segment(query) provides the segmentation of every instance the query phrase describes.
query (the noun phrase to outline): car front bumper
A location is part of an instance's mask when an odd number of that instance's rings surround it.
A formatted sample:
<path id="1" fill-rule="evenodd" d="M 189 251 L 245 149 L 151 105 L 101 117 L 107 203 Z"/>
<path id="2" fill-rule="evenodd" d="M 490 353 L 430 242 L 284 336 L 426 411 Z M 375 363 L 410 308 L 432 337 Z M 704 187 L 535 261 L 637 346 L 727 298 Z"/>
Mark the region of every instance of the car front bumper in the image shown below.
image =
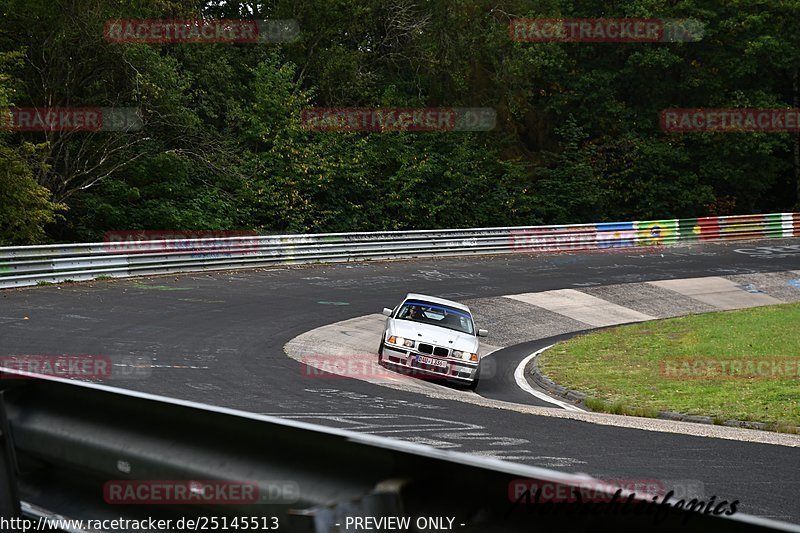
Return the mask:
<path id="1" fill-rule="evenodd" d="M 412 349 L 392 345 L 384 342 L 383 347 L 383 358 L 384 362 L 393 366 L 404 369 L 403 373 L 414 376 L 419 375 L 423 377 L 434 378 L 466 384 L 472 383 L 477 377 L 479 363 L 468 362 L 451 358 L 438 357 L 430 354 L 424 354 Z M 441 367 L 420 362 L 419 357 L 423 357 L 431 360 L 444 361 L 447 366 Z"/>

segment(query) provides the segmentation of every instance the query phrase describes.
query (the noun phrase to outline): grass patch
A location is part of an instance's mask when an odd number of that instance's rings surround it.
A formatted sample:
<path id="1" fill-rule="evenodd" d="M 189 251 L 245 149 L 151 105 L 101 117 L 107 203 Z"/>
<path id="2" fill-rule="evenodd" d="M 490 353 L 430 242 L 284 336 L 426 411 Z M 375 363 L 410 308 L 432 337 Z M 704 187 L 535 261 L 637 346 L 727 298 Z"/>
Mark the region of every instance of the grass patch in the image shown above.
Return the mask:
<path id="1" fill-rule="evenodd" d="M 65 279 L 57 282 L 39 281 L 35 284 L 38 286 L 52 286 L 62 284 L 74 284 L 78 283 L 78 281 L 71 279 Z"/>
<path id="2" fill-rule="evenodd" d="M 609 402 L 596 398 L 587 398 L 585 401 L 586 407 L 593 411 L 630 416 L 649 417 L 653 418 L 657 416 L 657 410 L 653 409 L 638 407 L 633 407 L 621 402 Z"/>
<path id="3" fill-rule="evenodd" d="M 99 281 L 105 281 L 114 279 L 113 276 L 105 275 L 102 275 L 95 277 L 94 280 Z"/>
<path id="4" fill-rule="evenodd" d="M 623 326 L 576 337 L 553 347 L 539 357 L 538 365 L 542 372 L 556 383 L 591 396 L 586 407 L 598 411 L 641 416 L 654 416 L 657 411 L 675 411 L 687 414 L 709 416 L 720 424 L 730 419 L 772 423 L 777 430 L 793 432 L 793 427 L 800 425 L 800 304 L 796 303 L 682 317 Z M 740 364 L 742 369 L 769 362 L 767 377 L 732 376 L 730 371 L 720 372 L 721 363 Z M 714 364 L 716 375 L 693 366 L 692 360 Z M 771 363 L 777 360 L 782 361 L 777 368 Z"/>

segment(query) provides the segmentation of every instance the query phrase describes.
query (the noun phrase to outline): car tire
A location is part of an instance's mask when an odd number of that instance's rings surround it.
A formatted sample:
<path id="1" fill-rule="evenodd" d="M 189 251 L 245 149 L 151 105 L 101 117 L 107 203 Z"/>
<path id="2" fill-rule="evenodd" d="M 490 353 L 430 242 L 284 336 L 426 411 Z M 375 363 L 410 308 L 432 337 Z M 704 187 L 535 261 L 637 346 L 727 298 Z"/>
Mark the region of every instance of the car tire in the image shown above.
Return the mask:
<path id="1" fill-rule="evenodd" d="M 384 346 L 382 341 L 381 343 L 378 352 L 378 364 L 381 366 L 386 366 L 386 364 L 383 359 L 383 350 Z"/>

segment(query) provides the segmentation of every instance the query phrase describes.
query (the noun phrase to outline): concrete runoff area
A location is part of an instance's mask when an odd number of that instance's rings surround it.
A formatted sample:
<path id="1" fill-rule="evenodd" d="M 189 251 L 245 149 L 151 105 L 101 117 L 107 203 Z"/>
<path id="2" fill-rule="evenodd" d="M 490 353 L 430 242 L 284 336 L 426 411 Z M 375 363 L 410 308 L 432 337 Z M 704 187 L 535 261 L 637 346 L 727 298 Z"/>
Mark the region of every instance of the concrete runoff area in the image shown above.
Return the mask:
<path id="1" fill-rule="evenodd" d="M 780 300 L 762 292 L 749 292 L 741 287 L 736 282 L 720 277 L 701 278 L 656 281 L 648 282 L 652 285 L 670 290 L 723 310 L 728 310 L 765 305 L 771 305 L 784 303 Z"/>
<path id="2" fill-rule="evenodd" d="M 489 329 L 489 337 L 485 339 L 496 345 L 505 347 L 523 342 L 546 338 L 582 330 L 588 327 L 584 323 L 554 312 L 538 307 L 533 306 L 517 300 L 499 297 L 472 299 L 470 304 L 477 327 Z"/>
<path id="3" fill-rule="evenodd" d="M 506 296 L 509 298 L 540 307 L 595 327 L 609 326 L 633 322 L 651 320 L 655 317 L 618 305 L 574 289 L 564 289 L 553 291 L 547 291 L 539 293 L 530 293 Z"/>
<path id="4" fill-rule="evenodd" d="M 648 283 L 629 283 L 586 288 L 582 291 L 597 297 L 657 318 L 667 318 L 681 316 L 691 313 L 704 313 L 718 310 L 717 308 L 684 295 Z"/>

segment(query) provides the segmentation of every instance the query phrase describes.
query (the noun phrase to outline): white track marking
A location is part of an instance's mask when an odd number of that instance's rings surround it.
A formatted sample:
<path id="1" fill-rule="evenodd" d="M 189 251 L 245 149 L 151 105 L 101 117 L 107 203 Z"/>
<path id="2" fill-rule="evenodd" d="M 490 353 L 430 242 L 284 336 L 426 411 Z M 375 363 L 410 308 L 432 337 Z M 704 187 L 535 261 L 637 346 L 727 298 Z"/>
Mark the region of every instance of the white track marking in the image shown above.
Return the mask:
<path id="1" fill-rule="evenodd" d="M 570 411 L 584 412 L 583 410 L 575 406 L 553 398 L 542 392 L 536 390 L 531 387 L 524 376 L 525 368 L 530 361 L 547 349 L 551 348 L 554 345 L 551 345 L 541 349 L 522 360 L 514 372 L 514 377 L 517 384 L 522 390 L 544 401 L 558 406 Z"/>

